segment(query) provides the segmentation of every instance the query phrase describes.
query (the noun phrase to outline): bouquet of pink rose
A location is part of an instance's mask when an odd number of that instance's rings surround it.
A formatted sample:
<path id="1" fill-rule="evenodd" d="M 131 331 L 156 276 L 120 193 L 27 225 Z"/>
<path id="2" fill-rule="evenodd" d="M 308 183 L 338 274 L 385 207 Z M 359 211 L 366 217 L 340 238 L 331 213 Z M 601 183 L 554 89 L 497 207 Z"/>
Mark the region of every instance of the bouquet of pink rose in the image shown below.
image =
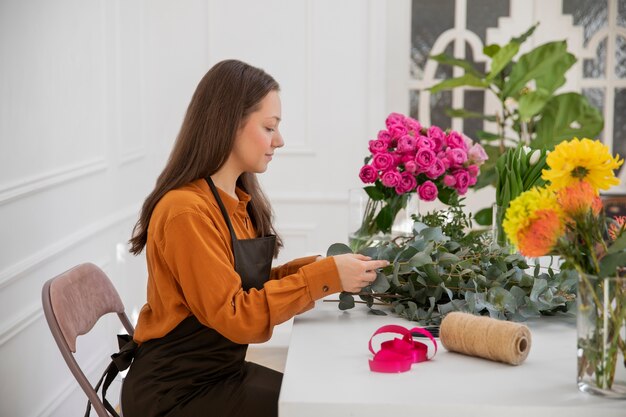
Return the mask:
<path id="1" fill-rule="evenodd" d="M 445 132 L 436 125 L 425 128 L 415 119 L 396 113 L 391 113 L 386 120 L 386 130 L 379 131 L 377 139 L 369 141 L 369 150 L 371 154 L 366 157 L 365 164 L 360 170 L 359 177 L 366 184 L 373 184 L 364 188 L 370 199 L 366 208 L 360 229 L 354 234 L 358 236 L 373 236 L 380 232 L 384 234 L 390 233 L 393 222 L 398 212 L 405 207 L 410 193 L 416 193 L 421 201 L 433 201 L 437 198 L 444 203 L 450 205 L 458 205 L 458 196 L 466 193 L 469 187 L 475 184 L 480 171 L 480 167 L 488 157 L 482 146 L 456 131 Z"/>

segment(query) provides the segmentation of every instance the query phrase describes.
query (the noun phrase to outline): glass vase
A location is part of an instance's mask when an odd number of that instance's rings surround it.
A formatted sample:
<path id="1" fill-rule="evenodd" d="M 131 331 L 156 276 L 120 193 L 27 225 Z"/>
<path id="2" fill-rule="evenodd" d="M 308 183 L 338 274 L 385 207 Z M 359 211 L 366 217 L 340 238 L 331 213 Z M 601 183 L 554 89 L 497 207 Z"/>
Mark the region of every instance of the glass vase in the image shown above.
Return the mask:
<path id="1" fill-rule="evenodd" d="M 391 211 L 393 219 L 389 230 L 381 230 L 377 222 L 377 218 L 381 210 L 389 204 L 386 200 L 374 200 L 362 189 L 351 189 L 349 195 L 349 228 L 350 232 L 348 238 L 351 249 L 356 252 L 363 248 L 372 246 L 401 237 L 408 237 L 412 235 L 414 222 L 411 215 L 419 213 L 419 198 L 415 193 L 405 194 L 400 205 L 395 205 L 396 210 Z"/>
<path id="2" fill-rule="evenodd" d="M 612 398 L 626 398 L 626 277 L 618 277 L 600 278 L 590 275 L 581 273 L 579 277 L 577 299 L 577 341 L 578 371 L 577 376 L 578 386 L 581 391 Z"/>

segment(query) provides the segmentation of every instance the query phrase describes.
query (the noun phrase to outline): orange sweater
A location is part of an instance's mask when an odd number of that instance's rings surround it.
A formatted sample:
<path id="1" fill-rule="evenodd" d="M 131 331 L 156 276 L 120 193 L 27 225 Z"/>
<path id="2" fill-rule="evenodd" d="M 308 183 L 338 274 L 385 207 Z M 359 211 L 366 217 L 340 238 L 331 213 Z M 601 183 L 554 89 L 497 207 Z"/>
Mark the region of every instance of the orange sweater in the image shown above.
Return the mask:
<path id="1" fill-rule="evenodd" d="M 271 337 L 273 327 L 312 307 L 315 300 L 342 290 L 335 262 L 331 257 L 314 263 L 315 257 L 300 258 L 272 270 L 270 279 L 261 290 L 251 289 L 247 292 L 243 291 L 239 275 L 235 271 L 229 231 L 218 205 L 205 180 L 201 179 L 169 192 L 158 202 L 150 219 L 146 249 L 148 272 L 147 301 L 140 313 L 134 337 L 138 343 L 164 336 L 188 316 L 193 315 L 203 324 L 214 329 L 233 342 L 244 344 L 264 342 Z M 218 188 L 220 196 L 229 215 L 238 239 L 255 238 L 256 233 L 245 209 L 251 196 L 236 188 L 239 202 Z"/>

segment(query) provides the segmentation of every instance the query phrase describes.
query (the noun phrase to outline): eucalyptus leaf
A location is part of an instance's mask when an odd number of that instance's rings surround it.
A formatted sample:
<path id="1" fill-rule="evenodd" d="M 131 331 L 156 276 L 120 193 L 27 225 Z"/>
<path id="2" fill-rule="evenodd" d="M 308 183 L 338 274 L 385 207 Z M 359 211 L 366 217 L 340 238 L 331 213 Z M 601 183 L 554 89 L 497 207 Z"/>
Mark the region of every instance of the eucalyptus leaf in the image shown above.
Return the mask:
<path id="1" fill-rule="evenodd" d="M 430 256 L 426 254 L 423 252 L 418 252 L 408 261 L 409 265 L 410 265 L 414 267 L 421 267 L 427 264 L 431 264 L 434 262 L 433 261 Z"/>
<path id="2" fill-rule="evenodd" d="M 381 272 L 377 272 L 377 276 L 375 280 L 371 285 L 371 288 L 374 293 L 383 293 L 387 291 L 390 287 L 390 284 L 388 279 L 386 275 Z"/>
<path id="3" fill-rule="evenodd" d="M 348 293 L 342 292 L 339 296 L 340 301 L 338 306 L 340 310 L 345 310 L 349 309 L 354 308 L 355 304 L 353 295 Z"/>
<path id="4" fill-rule="evenodd" d="M 328 248 L 327 253 L 327 257 L 339 255 L 344 254 L 353 253 L 349 246 L 346 245 L 342 243 L 334 243 Z"/>

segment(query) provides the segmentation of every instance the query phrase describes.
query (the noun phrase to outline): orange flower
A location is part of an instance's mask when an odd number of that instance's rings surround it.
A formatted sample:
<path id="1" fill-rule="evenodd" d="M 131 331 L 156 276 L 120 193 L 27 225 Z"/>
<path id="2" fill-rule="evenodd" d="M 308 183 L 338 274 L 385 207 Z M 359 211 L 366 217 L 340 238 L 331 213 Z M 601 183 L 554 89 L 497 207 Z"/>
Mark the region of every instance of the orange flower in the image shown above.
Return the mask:
<path id="1" fill-rule="evenodd" d="M 556 211 L 552 210 L 540 210 L 536 212 L 536 216 L 526 228 L 519 231 L 518 238 L 520 252 L 525 256 L 534 257 L 544 256 L 550 252 L 564 232 L 564 225 L 562 219 Z"/>
<path id="2" fill-rule="evenodd" d="M 571 219 L 585 214 L 591 209 L 596 217 L 600 212 L 602 208 L 602 202 L 595 189 L 587 181 L 579 181 L 573 183 L 566 187 L 558 191 L 557 200 L 567 217 Z"/>
<path id="3" fill-rule="evenodd" d="M 626 216 L 617 216 L 613 218 L 616 223 L 611 223 L 608 229 L 608 233 L 611 239 L 611 240 L 615 240 L 623 234 L 626 230 Z"/>

